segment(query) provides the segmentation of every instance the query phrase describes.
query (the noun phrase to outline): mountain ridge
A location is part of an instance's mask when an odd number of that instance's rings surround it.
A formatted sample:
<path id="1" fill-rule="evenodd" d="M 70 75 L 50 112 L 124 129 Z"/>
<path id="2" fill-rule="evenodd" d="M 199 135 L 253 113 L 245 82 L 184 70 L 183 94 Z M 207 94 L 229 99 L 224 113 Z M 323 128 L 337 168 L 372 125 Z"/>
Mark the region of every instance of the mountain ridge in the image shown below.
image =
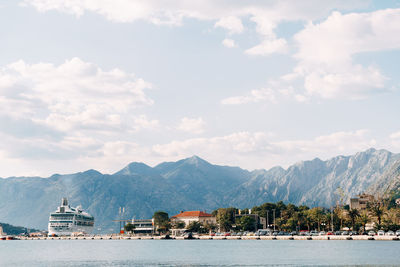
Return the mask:
<path id="1" fill-rule="evenodd" d="M 214 165 L 198 156 L 194 156 L 174 162 L 164 162 L 152 167 L 140 162 L 132 162 L 113 174 L 104 174 L 93 169 L 71 174 L 54 174 L 48 178 L 32 177 L 16 177 L 0 179 L 0 220 L 17 225 L 24 225 L 34 228 L 45 229 L 49 213 L 55 209 L 62 197 L 68 197 L 73 205 L 81 205 L 96 217 L 96 230 L 101 231 L 109 231 L 117 226 L 111 220 L 119 219 L 118 207 L 126 207 L 126 218 L 149 218 L 157 210 L 164 210 L 172 215 L 182 210 L 212 210 L 221 207 L 235 206 L 239 208 L 249 208 L 263 203 L 280 201 L 317 206 L 330 206 L 338 202 L 337 189 L 341 188 L 345 194 L 345 199 L 371 188 L 379 181 L 384 183 L 392 178 L 390 171 L 396 164 L 400 164 L 400 155 L 384 150 L 369 149 L 349 156 L 336 156 L 324 161 L 318 158 L 312 160 L 298 162 L 285 169 L 279 166 L 268 169 L 259 169 L 250 171 L 237 167 Z"/>

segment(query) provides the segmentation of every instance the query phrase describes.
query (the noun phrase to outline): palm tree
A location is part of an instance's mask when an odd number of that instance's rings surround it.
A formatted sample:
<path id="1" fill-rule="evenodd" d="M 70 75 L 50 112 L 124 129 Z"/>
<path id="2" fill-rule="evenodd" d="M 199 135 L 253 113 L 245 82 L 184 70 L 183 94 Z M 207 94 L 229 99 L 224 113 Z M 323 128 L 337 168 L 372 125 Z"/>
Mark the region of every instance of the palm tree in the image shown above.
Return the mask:
<path id="1" fill-rule="evenodd" d="M 348 217 L 349 215 L 352 225 L 352 229 L 354 232 L 355 220 L 358 219 L 356 218 L 360 216 L 359 211 L 356 209 L 350 209 L 348 212 Z"/>
<path id="2" fill-rule="evenodd" d="M 384 214 L 384 210 L 382 205 L 381 207 L 381 203 L 377 202 L 370 206 L 370 210 L 373 216 L 377 217 L 378 223 L 380 226 L 381 224 L 382 217 Z"/>
<path id="3" fill-rule="evenodd" d="M 307 226 L 308 231 L 310 231 L 310 227 L 313 222 L 310 216 L 309 212 L 307 212 L 304 217 L 304 222 Z"/>
<path id="4" fill-rule="evenodd" d="M 363 230 L 365 233 L 366 229 L 366 224 L 370 222 L 370 219 L 367 213 L 365 212 L 363 212 L 359 217 L 359 219 L 358 217 L 360 223 L 361 223 L 363 227 Z"/>

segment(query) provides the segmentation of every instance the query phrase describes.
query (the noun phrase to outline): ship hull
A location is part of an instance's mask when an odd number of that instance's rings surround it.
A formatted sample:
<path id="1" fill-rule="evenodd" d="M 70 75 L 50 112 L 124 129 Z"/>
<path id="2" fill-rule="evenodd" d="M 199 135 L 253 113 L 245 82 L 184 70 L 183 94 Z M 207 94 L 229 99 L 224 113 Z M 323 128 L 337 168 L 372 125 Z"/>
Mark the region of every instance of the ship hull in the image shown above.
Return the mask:
<path id="1" fill-rule="evenodd" d="M 82 226 L 76 227 L 78 226 L 73 226 L 67 227 L 61 230 L 57 230 L 50 226 L 48 228 L 48 236 L 72 236 L 80 234 L 88 235 L 92 233 L 93 229 L 93 227 L 91 226 Z"/>

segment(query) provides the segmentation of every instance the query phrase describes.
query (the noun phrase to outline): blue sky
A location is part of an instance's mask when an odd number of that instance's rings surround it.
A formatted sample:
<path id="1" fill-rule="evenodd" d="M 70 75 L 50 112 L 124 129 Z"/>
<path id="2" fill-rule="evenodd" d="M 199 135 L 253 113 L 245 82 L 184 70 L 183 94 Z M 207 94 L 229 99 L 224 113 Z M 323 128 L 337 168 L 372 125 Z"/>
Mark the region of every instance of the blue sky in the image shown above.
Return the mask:
<path id="1" fill-rule="evenodd" d="M 325 159 L 341 154 L 347 155 L 373 147 L 400 153 L 400 128 L 398 121 L 400 106 L 398 63 L 400 59 L 400 1 L 272 1 L 205 0 L 187 1 L 124 0 L 112 1 L 23 0 L 19 1 L 2 1 L 0 5 L 0 134 L 0 176 L 25 175 L 50 175 L 55 172 L 69 173 L 93 168 L 110 174 L 132 161 L 141 161 L 150 165 L 197 155 L 213 163 L 239 166 L 249 169 L 268 168 L 278 165 L 285 167 L 298 161 L 318 157 Z"/>

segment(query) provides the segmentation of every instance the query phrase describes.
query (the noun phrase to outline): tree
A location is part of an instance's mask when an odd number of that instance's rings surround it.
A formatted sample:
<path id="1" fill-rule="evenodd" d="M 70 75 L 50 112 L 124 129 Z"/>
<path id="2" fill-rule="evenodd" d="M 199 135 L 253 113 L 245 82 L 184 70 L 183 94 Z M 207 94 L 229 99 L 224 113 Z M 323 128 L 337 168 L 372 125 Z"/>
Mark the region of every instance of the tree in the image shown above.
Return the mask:
<path id="1" fill-rule="evenodd" d="M 384 214 L 384 209 L 381 203 L 379 202 L 374 202 L 376 203 L 372 203 L 369 208 L 373 216 L 377 217 L 378 223 L 378 225 L 381 225 L 382 217 Z"/>
<path id="2" fill-rule="evenodd" d="M 391 208 L 393 209 L 388 210 L 384 216 L 383 221 L 383 227 L 385 231 L 392 230 L 392 231 L 396 231 L 399 227 L 399 225 L 397 225 L 397 219 L 399 215 L 397 209 Z"/>
<path id="3" fill-rule="evenodd" d="M 185 228 L 186 225 L 185 224 L 183 221 L 178 221 L 172 226 L 176 229 L 181 229 Z"/>
<path id="4" fill-rule="evenodd" d="M 132 223 L 129 223 L 125 225 L 124 228 L 125 232 L 133 233 L 132 232 L 134 231 L 135 227 Z"/>
<path id="5" fill-rule="evenodd" d="M 156 211 L 153 216 L 155 226 L 159 232 L 167 232 L 169 229 L 170 228 L 169 217 L 168 213 L 161 211 Z"/>
<path id="6" fill-rule="evenodd" d="M 363 230 L 365 233 L 366 229 L 366 224 L 370 222 L 370 220 L 369 215 L 365 212 L 363 212 L 358 218 L 358 220 L 363 227 Z"/>
<path id="7" fill-rule="evenodd" d="M 249 214 L 249 209 L 246 208 L 238 211 L 240 211 L 240 214 Z"/>
<path id="8" fill-rule="evenodd" d="M 217 217 L 217 221 L 222 232 L 223 231 L 229 231 L 232 227 L 232 226 L 235 222 L 235 217 L 236 209 L 234 208 L 221 208 L 219 209 L 218 210 Z"/>
<path id="9" fill-rule="evenodd" d="M 348 214 L 349 217 L 351 221 L 352 228 L 353 232 L 355 230 L 354 226 L 355 228 L 355 223 L 356 219 L 360 216 L 359 211 L 356 209 L 349 209 Z"/>
<path id="10" fill-rule="evenodd" d="M 276 204 L 272 203 L 265 203 L 260 206 L 253 207 L 252 209 L 252 213 L 255 214 L 259 215 L 261 217 L 267 218 L 267 224 L 268 226 L 272 224 L 273 220 L 273 210 L 277 208 Z"/>
<path id="11" fill-rule="evenodd" d="M 238 221 L 238 223 L 237 223 L 240 227 L 241 230 L 246 231 L 255 231 L 255 224 L 256 222 L 253 216 L 242 216 Z"/>
<path id="12" fill-rule="evenodd" d="M 311 220 L 314 225 L 317 224 L 318 228 L 318 231 L 320 231 L 320 228 L 321 222 L 323 218 L 323 212 L 322 208 L 317 207 L 308 211 L 309 216 Z"/>
<path id="13" fill-rule="evenodd" d="M 217 229 L 217 225 L 210 223 L 212 224 L 204 224 L 204 230 L 207 234 L 208 233 L 215 231 Z"/>
<path id="14" fill-rule="evenodd" d="M 193 222 L 190 222 L 186 229 L 191 232 L 200 232 L 202 225 L 200 222 L 196 221 L 191 221 Z"/>

